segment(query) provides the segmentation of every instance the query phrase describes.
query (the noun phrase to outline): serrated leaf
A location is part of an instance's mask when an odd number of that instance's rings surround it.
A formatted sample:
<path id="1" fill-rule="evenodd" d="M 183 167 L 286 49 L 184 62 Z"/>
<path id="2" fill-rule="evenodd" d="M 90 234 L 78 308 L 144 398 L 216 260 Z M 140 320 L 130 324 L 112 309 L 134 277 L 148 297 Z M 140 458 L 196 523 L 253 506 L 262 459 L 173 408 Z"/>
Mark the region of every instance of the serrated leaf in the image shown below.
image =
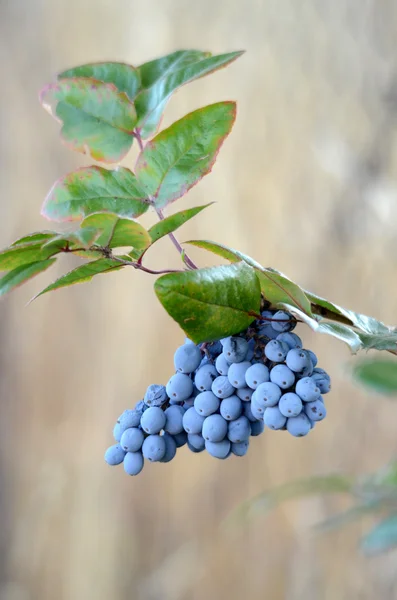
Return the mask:
<path id="1" fill-rule="evenodd" d="M 235 265 L 229 265 L 162 275 L 155 283 L 155 291 L 160 301 L 169 314 L 182 328 L 188 337 L 196 343 L 204 341 L 216 340 L 239 332 L 247 328 L 254 319 L 252 315 L 260 310 L 260 292 L 259 283 L 254 270 L 243 262 Z"/>
<path id="2" fill-rule="evenodd" d="M 153 243 L 172 232 L 173 232 L 189 220 L 198 214 L 207 207 L 213 204 L 213 202 L 207 204 L 181 211 L 167 217 L 154 225 L 148 230 L 152 243 Z"/>
<path id="3" fill-rule="evenodd" d="M 55 243 L 50 247 L 43 247 L 41 242 L 33 242 L 29 243 L 20 244 L 3 249 L 0 253 L 0 271 L 10 271 L 20 266 L 45 260 L 49 258 L 60 251 L 62 247 L 62 242 Z"/>
<path id="4" fill-rule="evenodd" d="M 373 556 L 374 555 L 379 554 L 397 546 L 397 514 L 388 517 L 379 522 L 369 533 L 362 538 L 361 547 L 365 554 Z"/>
<path id="5" fill-rule="evenodd" d="M 240 51 L 214 56 L 207 52 L 192 50 L 182 50 L 144 64 L 138 67 L 143 89 L 135 98 L 135 104 L 138 115 L 138 127 L 143 138 L 149 137 L 157 130 L 165 105 L 172 94 L 183 85 L 226 66 L 244 53 Z"/>
<path id="6" fill-rule="evenodd" d="M 33 298 L 31 299 L 33 300 L 46 293 L 52 291 L 79 283 L 89 282 L 95 275 L 121 269 L 123 265 L 111 259 L 102 258 L 98 260 L 87 263 L 78 267 L 64 275 L 48 286 Z"/>
<path id="7" fill-rule="evenodd" d="M 129 169 L 122 167 L 111 171 L 98 166 L 83 167 L 66 175 L 56 181 L 45 200 L 41 211 L 43 216 L 56 222 L 75 220 L 97 212 L 111 212 L 123 217 L 136 217 L 146 212 L 149 206 L 146 193 L 133 174 Z"/>
<path id="8" fill-rule="evenodd" d="M 352 371 L 354 378 L 364 385 L 379 393 L 387 395 L 397 395 L 397 360 L 391 360 L 380 358 L 366 358 L 355 363 L 352 368 Z"/>
<path id="9" fill-rule="evenodd" d="M 130 219 L 120 218 L 117 214 L 107 213 L 95 213 L 85 218 L 82 223 L 82 227 L 98 229 L 102 232 L 96 240 L 97 245 L 112 248 L 124 246 L 130 246 L 136 249 L 142 250 L 147 248 L 151 244 L 151 239 L 147 230 L 138 222 Z"/>
<path id="10" fill-rule="evenodd" d="M 296 284 L 280 273 L 273 271 L 275 270 L 265 268 L 252 258 L 236 250 L 217 243 L 204 240 L 193 240 L 186 243 L 208 250 L 229 261 L 234 262 L 242 260 L 256 269 L 262 292 L 265 298 L 274 306 L 284 306 L 288 305 L 297 308 L 309 316 L 312 315 L 310 303 L 303 290 Z"/>
<path id="11" fill-rule="evenodd" d="M 135 171 L 137 178 L 154 200 L 156 207 L 161 208 L 181 197 L 205 175 L 209 173 L 214 163 L 220 147 L 231 130 L 235 119 L 236 109 L 234 102 L 220 102 L 192 112 L 164 130 L 148 143 L 138 158 Z"/>
<path id="12" fill-rule="evenodd" d="M 131 65 L 119 62 L 97 62 L 78 66 L 64 71 L 58 75 L 58 79 L 65 79 L 79 77 L 95 79 L 105 83 L 113 84 L 120 92 L 124 92 L 132 102 L 140 87 L 140 75 L 138 70 Z"/>
<path id="13" fill-rule="evenodd" d="M 61 136 L 64 142 L 74 150 L 87 154 L 96 160 L 108 163 L 119 162 L 130 150 L 133 140 L 133 131 L 136 124 L 136 112 L 134 106 L 124 93 L 119 92 L 113 84 L 104 83 L 94 79 L 86 78 L 72 78 L 61 80 L 44 88 L 40 96 L 40 100 L 44 108 L 56 119 L 62 123 Z"/>
<path id="14" fill-rule="evenodd" d="M 38 274 L 44 271 L 54 263 L 57 259 L 49 259 L 25 264 L 24 264 L 10 271 L 0 278 L 0 296 L 1 296 L 13 290 L 21 284 L 26 282 Z"/>

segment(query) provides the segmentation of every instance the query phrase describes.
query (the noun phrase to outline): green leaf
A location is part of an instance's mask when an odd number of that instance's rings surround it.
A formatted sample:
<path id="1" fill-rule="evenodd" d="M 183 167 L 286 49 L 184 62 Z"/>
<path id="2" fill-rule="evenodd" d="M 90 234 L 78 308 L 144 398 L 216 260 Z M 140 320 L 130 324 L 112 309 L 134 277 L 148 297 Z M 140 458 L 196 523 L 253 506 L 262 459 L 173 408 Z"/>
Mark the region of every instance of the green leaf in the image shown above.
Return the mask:
<path id="1" fill-rule="evenodd" d="M 102 232 L 96 241 L 97 245 L 102 246 L 106 246 L 113 248 L 124 246 L 130 246 L 136 249 L 142 250 L 147 248 L 151 244 L 151 239 L 147 230 L 138 222 L 130 219 L 120 218 L 117 214 L 105 213 L 95 213 L 85 218 L 82 223 L 82 227 L 94 228 Z"/>
<path id="2" fill-rule="evenodd" d="M 165 106 L 172 93 L 185 84 L 226 66 L 244 53 L 240 51 L 214 56 L 207 52 L 192 50 L 182 50 L 144 64 L 138 67 L 143 89 L 135 98 L 135 104 L 138 115 L 138 126 L 143 138 L 150 137 L 157 129 Z"/>
<path id="3" fill-rule="evenodd" d="M 133 131 L 136 124 L 136 113 L 135 108 L 124 93 L 120 93 L 112 84 L 103 83 L 94 79 L 86 78 L 69 78 L 49 85 L 42 90 L 40 100 L 44 108 L 55 118 L 62 123 L 61 137 L 66 144 L 74 150 L 90 155 L 93 159 L 108 163 L 119 162 L 130 150 L 133 140 Z"/>
<path id="4" fill-rule="evenodd" d="M 139 156 L 136 166 L 136 176 L 147 191 L 149 195 L 153 197 L 157 208 L 161 208 L 181 197 L 205 175 L 209 173 L 214 163 L 219 149 L 232 127 L 235 119 L 236 107 L 234 102 L 222 102 L 194 111 L 164 130 L 148 143 Z"/>
<path id="5" fill-rule="evenodd" d="M 152 243 L 153 243 L 172 232 L 173 232 L 189 220 L 198 214 L 207 207 L 213 204 L 213 202 L 207 204 L 181 211 L 167 217 L 154 225 L 149 229 L 149 233 Z"/>
<path id="6" fill-rule="evenodd" d="M 60 233 L 53 239 L 46 242 L 43 246 L 43 248 L 56 248 L 61 243 L 62 247 L 70 249 L 79 248 L 89 249 L 102 233 L 96 229 L 87 227 L 73 231 Z"/>
<path id="7" fill-rule="evenodd" d="M 272 305 L 276 306 L 285 307 L 289 306 L 298 308 L 307 315 L 312 315 L 310 302 L 302 289 L 285 276 L 271 269 L 267 269 L 248 256 L 236 250 L 217 243 L 204 240 L 193 240 L 186 243 L 188 243 L 207 250 L 232 262 L 243 260 L 257 270 L 257 274 L 260 284 L 261 290 L 264 296 Z"/>
<path id="8" fill-rule="evenodd" d="M 13 290 L 21 284 L 26 282 L 38 274 L 44 271 L 54 263 L 57 259 L 50 259 L 48 260 L 44 260 L 21 265 L 5 274 L 4 276 L 0 278 L 0 296 L 5 294 Z"/>
<path id="9" fill-rule="evenodd" d="M 372 556 L 386 551 L 396 546 L 397 546 L 397 514 L 394 514 L 386 518 L 381 521 L 366 535 L 362 538 L 361 547 L 365 554 Z"/>
<path id="10" fill-rule="evenodd" d="M 44 261 L 60 251 L 63 245 L 62 242 L 55 243 L 50 247 L 43 247 L 41 242 L 33 242 L 31 243 L 20 244 L 6 248 L 0 252 L 0 271 L 10 271 L 22 265 Z"/>
<path id="11" fill-rule="evenodd" d="M 149 206 L 146 193 L 137 180 L 134 174 L 128 169 L 123 167 L 113 170 L 109 170 L 96 166 L 92 166 L 79 169 L 64 176 L 55 183 L 44 202 L 42 209 L 43 216 L 54 221 L 76 220 L 93 213 L 105 211 L 115 213 L 124 217 L 136 217 L 146 212 Z"/>
<path id="12" fill-rule="evenodd" d="M 45 293 L 75 284 L 89 282 L 95 275 L 121 269 L 123 265 L 111 259 L 102 258 L 98 260 L 87 263 L 76 268 L 58 279 L 43 290 L 32 299 L 32 301 Z"/>
<path id="13" fill-rule="evenodd" d="M 57 233 L 52 231 L 43 231 L 39 232 L 35 232 L 22 237 L 17 240 L 10 245 L 13 246 L 30 243 L 34 243 L 34 242 L 38 243 L 43 242 L 43 243 L 55 238 L 57 235 Z"/>
<path id="14" fill-rule="evenodd" d="M 129 99 L 133 101 L 140 87 L 140 75 L 138 70 L 131 65 L 119 62 L 99 62 L 97 63 L 92 63 L 79 66 L 66 70 L 58 75 L 58 79 L 66 79 L 78 77 L 91 78 L 105 83 L 112 84 L 117 88 L 119 92 L 125 92 Z"/>
<path id="15" fill-rule="evenodd" d="M 260 309 L 260 292 L 259 283 L 254 270 L 243 262 L 235 265 L 222 266 L 163 275 L 155 283 L 155 291 L 160 301 L 169 314 L 182 328 L 188 337 L 196 343 L 203 341 L 212 341 L 240 332 L 249 326 Z"/>
<path id="16" fill-rule="evenodd" d="M 380 358 L 367 358 L 355 363 L 352 368 L 353 375 L 359 382 L 377 392 L 387 395 L 397 395 L 397 361 Z"/>

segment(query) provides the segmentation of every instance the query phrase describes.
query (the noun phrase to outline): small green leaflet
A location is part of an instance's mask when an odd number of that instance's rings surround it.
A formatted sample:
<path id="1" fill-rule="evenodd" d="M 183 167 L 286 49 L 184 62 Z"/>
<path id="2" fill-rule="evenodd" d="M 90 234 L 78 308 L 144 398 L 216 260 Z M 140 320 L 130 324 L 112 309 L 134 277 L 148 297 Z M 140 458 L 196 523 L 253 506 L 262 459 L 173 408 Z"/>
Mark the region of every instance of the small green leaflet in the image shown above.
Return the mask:
<path id="1" fill-rule="evenodd" d="M 89 282 L 95 275 L 121 269 L 123 265 L 111 259 L 102 258 L 95 261 L 90 262 L 80 266 L 59 278 L 54 282 L 48 286 L 33 298 L 32 301 L 42 295 L 50 291 L 52 291 L 75 284 Z"/>
<path id="2" fill-rule="evenodd" d="M 195 343 L 214 340 L 238 333 L 248 327 L 260 310 L 260 287 L 254 269 L 242 262 L 235 265 L 229 265 L 163 275 L 154 283 L 155 291 L 160 301 L 169 314 Z"/>
<path id="3" fill-rule="evenodd" d="M 235 102 L 220 102 L 192 112 L 164 130 L 148 143 L 138 158 L 135 171 L 139 181 L 153 199 L 157 208 L 162 208 L 182 196 L 205 175 L 209 173 L 214 163 L 220 147 L 231 130 L 234 123 L 236 112 Z"/>
<path id="4" fill-rule="evenodd" d="M 154 243 L 161 238 L 173 232 L 189 220 L 195 216 L 207 207 L 212 205 L 213 202 L 207 204 L 181 211 L 167 217 L 154 225 L 148 230 L 152 243 Z"/>
<path id="5" fill-rule="evenodd" d="M 38 274 L 44 271 L 54 263 L 57 259 L 47 259 L 49 260 L 44 260 L 21 265 L 18 267 L 10 271 L 0 278 L 0 296 L 1 296 L 13 290 L 21 284 L 26 282 Z"/>
<path id="6" fill-rule="evenodd" d="M 352 367 L 352 372 L 355 379 L 372 390 L 385 395 L 397 396 L 397 360 L 392 360 L 372 357 L 360 360 L 356 362 Z"/>
<path id="7" fill-rule="evenodd" d="M 40 232 L 34 232 L 20 238 L 10 245 L 13 246 L 37 242 L 35 243 L 43 242 L 43 243 L 52 239 L 56 237 L 57 233 L 52 231 L 42 231 Z"/>
<path id="8" fill-rule="evenodd" d="M 0 271 L 9 271 L 21 266 L 46 260 L 55 254 L 61 251 L 64 243 L 58 242 L 51 245 L 53 246 L 43 247 L 41 242 L 33 242 L 29 243 L 20 244 L 6 248 L 0 252 Z"/>
<path id="9" fill-rule="evenodd" d="M 66 70 L 58 75 L 59 80 L 79 77 L 95 79 L 105 83 L 112 84 L 117 88 L 119 92 L 124 92 L 128 96 L 129 100 L 133 101 L 140 88 L 140 75 L 138 70 L 131 65 L 119 62 L 98 62 L 79 66 Z"/>
<path id="10" fill-rule="evenodd" d="M 139 250 L 144 250 L 150 245 L 151 241 L 149 233 L 141 224 L 134 220 L 118 217 L 118 215 L 109 213 L 95 213 L 85 218 L 81 226 L 101 230 L 100 235 L 96 241 L 97 246 L 106 246 L 110 248 L 129 246 Z"/>
<path id="11" fill-rule="evenodd" d="M 42 215 L 48 219 L 59 222 L 79 219 L 93 213 L 106 211 L 125 217 L 137 217 L 146 212 L 149 206 L 146 193 L 133 174 L 128 168 L 120 167 L 114 170 L 110 170 L 97 166 L 82 168 L 65 175 L 56 182 L 47 196 L 42 207 Z"/>
<path id="12" fill-rule="evenodd" d="M 43 245 L 43 249 L 58 247 L 59 243 L 64 248 L 72 249 L 77 248 L 89 249 L 97 240 L 101 234 L 101 232 L 93 228 L 84 228 L 70 232 L 59 233 L 54 239 L 50 240 Z"/>
<path id="13" fill-rule="evenodd" d="M 88 78 L 71 78 L 61 80 L 44 88 L 41 93 L 40 100 L 44 108 L 56 119 L 62 123 L 61 137 L 66 144 L 74 150 L 90 155 L 93 159 L 107 163 L 119 162 L 130 150 L 133 140 L 133 131 L 136 124 L 136 113 L 134 105 L 130 102 L 125 94 L 120 92 L 112 85 Z"/>
<path id="14" fill-rule="evenodd" d="M 182 50 L 144 64 L 138 67 L 143 89 L 135 98 L 135 104 L 138 116 L 138 127 L 143 138 L 150 137 L 157 129 L 165 106 L 172 93 L 185 84 L 228 65 L 242 55 L 242 51 L 213 56 L 208 52 L 203 52 L 195 50 Z"/>

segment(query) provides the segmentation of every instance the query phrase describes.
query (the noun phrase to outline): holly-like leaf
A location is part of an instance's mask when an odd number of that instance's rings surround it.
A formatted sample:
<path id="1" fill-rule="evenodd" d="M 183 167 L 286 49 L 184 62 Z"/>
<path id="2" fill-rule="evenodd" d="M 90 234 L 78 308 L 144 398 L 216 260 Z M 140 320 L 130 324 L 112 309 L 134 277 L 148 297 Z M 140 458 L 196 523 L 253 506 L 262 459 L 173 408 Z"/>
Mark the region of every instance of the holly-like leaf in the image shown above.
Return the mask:
<path id="1" fill-rule="evenodd" d="M 136 217 L 146 212 L 149 206 L 146 193 L 132 172 L 128 169 L 123 167 L 113 170 L 109 170 L 96 166 L 92 166 L 79 169 L 64 176 L 55 183 L 44 202 L 42 209 L 42 215 L 51 220 L 59 222 L 79 219 L 93 213 L 106 211 L 125 217 Z"/>
<path id="2" fill-rule="evenodd" d="M 172 232 L 173 232 L 189 220 L 198 214 L 207 207 L 213 204 L 213 202 L 181 211 L 167 217 L 154 225 L 148 230 L 152 243 L 153 243 Z"/>
<path id="3" fill-rule="evenodd" d="M 130 246 L 136 249 L 142 250 L 147 248 L 151 242 L 151 238 L 147 230 L 138 222 L 130 219 L 120 218 L 117 214 L 107 213 L 95 213 L 85 218 L 82 224 L 82 228 L 93 228 L 101 231 L 96 241 L 97 245 L 112 248 L 126 246 Z"/>
<path id="4" fill-rule="evenodd" d="M 169 314 L 182 328 L 188 337 L 196 343 L 204 341 L 216 340 L 239 332 L 248 327 L 260 309 L 260 287 L 254 269 L 242 262 L 235 265 L 229 265 L 162 275 L 155 283 L 155 291 L 160 301 Z"/>
<path id="5" fill-rule="evenodd" d="M 43 246 L 41 242 L 28 243 L 20 244 L 6 248 L 0 252 L 0 271 L 10 271 L 20 266 L 43 261 L 60 252 L 63 245 L 62 242 L 55 243 L 50 247 Z"/>
<path id="6" fill-rule="evenodd" d="M 296 284 L 280 273 L 264 267 L 248 256 L 238 251 L 220 244 L 204 240 L 193 240 L 186 243 L 208 250 L 232 262 L 236 262 L 242 260 L 257 270 L 257 274 L 263 295 L 272 305 L 283 307 L 290 306 L 295 307 L 310 316 L 312 315 L 310 302 L 302 289 Z"/>
<path id="7" fill-rule="evenodd" d="M 52 291 L 79 283 L 89 282 L 97 274 L 109 272 L 121 269 L 123 265 L 112 259 L 101 258 L 101 259 L 87 263 L 78 267 L 66 274 L 62 276 L 43 290 L 32 299 L 33 300 L 46 293 Z"/>
<path id="8" fill-rule="evenodd" d="M 0 296 L 5 294 L 13 290 L 21 284 L 26 282 L 38 274 L 44 271 L 54 263 L 57 259 L 48 259 L 21 265 L 5 274 L 0 279 Z"/>
<path id="9" fill-rule="evenodd" d="M 397 546 L 397 514 L 394 514 L 386 518 L 379 522 L 368 534 L 364 536 L 361 542 L 361 547 L 365 554 L 373 556 L 379 554 Z"/>
<path id="10" fill-rule="evenodd" d="M 117 88 L 119 92 L 125 92 L 129 99 L 133 101 L 140 87 L 140 75 L 138 70 L 131 65 L 119 62 L 97 62 L 78 66 L 64 71 L 57 76 L 59 80 L 79 77 L 90 78 L 106 83 L 113 84 Z"/>
<path id="11" fill-rule="evenodd" d="M 234 102 L 222 102 L 194 111 L 164 130 L 148 143 L 139 156 L 136 166 L 136 176 L 147 192 L 153 198 L 157 208 L 162 208 L 182 196 L 205 175 L 209 173 L 214 163 L 220 147 L 231 130 L 235 119 L 236 109 Z"/>
<path id="12" fill-rule="evenodd" d="M 157 130 L 166 104 L 173 92 L 183 85 L 226 66 L 243 54 L 242 51 L 213 56 L 208 52 L 203 52 L 195 50 L 182 50 L 144 64 L 138 67 L 143 90 L 135 97 L 135 104 L 138 115 L 138 127 L 143 138 L 149 137 Z"/>
<path id="13" fill-rule="evenodd" d="M 362 384 L 377 392 L 387 395 L 397 395 L 397 360 L 392 360 L 372 357 L 360 360 L 353 365 L 352 370 L 353 376 Z"/>
<path id="14" fill-rule="evenodd" d="M 119 162 L 130 150 L 133 140 L 133 131 L 136 124 L 136 113 L 134 105 L 127 97 L 125 93 L 120 93 L 114 85 L 88 78 L 68 78 L 47 86 L 41 91 L 40 100 L 44 108 L 56 119 L 62 123 L 61 137 L 66 144 L 74 150 L 90 155 L 93 159 L 108 163 Z"/>

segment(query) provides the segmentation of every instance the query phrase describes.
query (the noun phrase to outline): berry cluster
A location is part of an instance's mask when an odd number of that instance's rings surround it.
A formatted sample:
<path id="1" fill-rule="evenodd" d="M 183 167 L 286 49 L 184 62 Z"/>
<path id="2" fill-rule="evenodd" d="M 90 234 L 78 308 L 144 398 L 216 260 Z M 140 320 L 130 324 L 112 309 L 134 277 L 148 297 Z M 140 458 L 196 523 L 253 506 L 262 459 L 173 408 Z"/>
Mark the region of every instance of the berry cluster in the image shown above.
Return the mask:
<path id="1" fill-rule="evenodd" d="M 313 352 L 302 349 L 302 340 L 291 331 L 297 323 L 292 315 L 283 311 L 262 311 L 262 318 L 238 336 L 229 337 L 216 342 L 196 345 L 189 340 L 176 350 L 174 357 L 175 373 L 165 386 L 156 384 L 148 387 L 143 400 L 120 416 L 114 428 L 114 437 L 117 443 L 106 450 L 105 459 L 110 466 L 122 463 L 127 474 L 136 475 L 142 470 L 145 459 L 151 462 L 168 462 L 174 458 L 177 449 L 185 444 L 195 453 L 205 450 L 214 457 L 224 459 L 231 455 L 242 456 L 246 454 L 250 436 L 260 435 L 266 427 L 275 430 L 287 430 L 292 436 L 301 437 L 307 435 L 317 422 L 325 419 L 326 411 L 322 395 L 330 391 L 330 378 L 324 370 L 317 367 L 317 358 Z"/>

